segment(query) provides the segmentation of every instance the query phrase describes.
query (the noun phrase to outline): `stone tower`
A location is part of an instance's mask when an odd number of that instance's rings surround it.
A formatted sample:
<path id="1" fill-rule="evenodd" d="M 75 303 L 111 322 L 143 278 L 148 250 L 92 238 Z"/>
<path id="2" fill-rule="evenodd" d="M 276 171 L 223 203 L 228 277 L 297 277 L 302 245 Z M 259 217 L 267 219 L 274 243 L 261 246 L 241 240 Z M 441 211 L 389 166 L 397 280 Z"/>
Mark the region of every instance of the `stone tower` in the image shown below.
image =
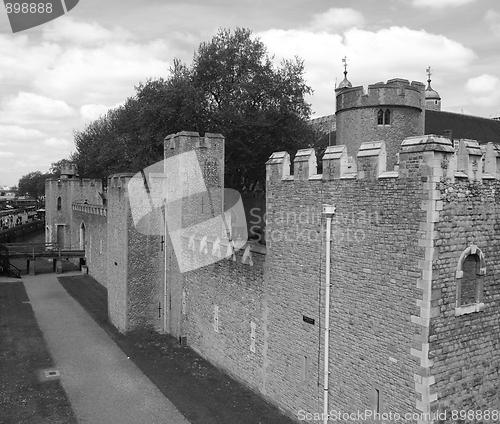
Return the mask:
<path id="1" fill-rule="evenodd" d="M 397 163 L 397 155 L 400 149 L 401 140 L 407 137 L 424 135 L 425 109 L 425 85 L 420 82 L 410 82 L 404 79 L 392 79 L 384 83 L 380 82 L 369 86 L 366 92 L 362 86 L 351 87 L 345 86 L 336 89 L 336 103 L 337 145 L 346 145 L 348 156 L 353 157 L 357 154 L 362 143 L 370 141 L 385 141 L 387 152 L 387 169 L 391 171 Z"/>

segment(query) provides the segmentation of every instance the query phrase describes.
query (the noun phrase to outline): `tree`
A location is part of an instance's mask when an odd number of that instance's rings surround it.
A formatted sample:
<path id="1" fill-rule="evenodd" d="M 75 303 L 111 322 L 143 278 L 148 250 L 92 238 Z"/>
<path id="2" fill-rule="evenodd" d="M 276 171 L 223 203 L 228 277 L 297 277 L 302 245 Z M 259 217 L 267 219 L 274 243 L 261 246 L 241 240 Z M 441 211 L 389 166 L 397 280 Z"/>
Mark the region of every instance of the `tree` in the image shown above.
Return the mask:
<path id="1" fill-rule="evenodd" d="M 312 134 L 308 121 L 311 113 L 310 105 L 305 101 L 305 94 L 312 94 L 312 90 L 304 81 L 303 76 L 304 68 L 303 61 L 296 57 L 292 60 L 283 61 L 279 67 L 275 67 L 272 57 L 268 55 L 264 44 L 258 39 L 251 39 L 251 30 L 238 28 L 233 34 L 228 30 L 219 30 L 210 43 L 203 43 L 195 54 L 193 66 L 193 83 L 205 96 L 209 119 L 208 130 L 212 132 L 221 132 L 226 138 L 226 185 L 239 189 L 250 186 L 254 181 L 263 181 L 265 176 L 265 163 L 271 153 L 277 150 L 294 150 L 306 146 Z"/>
<path id="2" fill-rule="evenodd" d="M 45 180 L 54 176 L 53 174 L 49 173 L 42 174 L 40 171 L 36 171 L 27 174 L 21 177 L 18 184 L 18 195 L 29 196 L 35 198 L 39 202 L 45 193 Z"/>
<path id="3" fill-rule="evenodd" d="M 311 143 L 314 137 L 309 121 L 311 109 L 304 96 L 313 92 L 304 80 L 304 63 L 298 58 L 284 61 L 277 67 L 261 41 L 253 38 L 251 30 L 238 28 L 233 32 L 221 29 L 209 43 L 201 43 L 190 67 L 175 59 L 168 78 L 151 79 L 136 86 L 136 95 L 126 100 L 124 105 L 109 112 L 74 135 L 77 150 L 73 158 L 77 163 L 80 175 L 93 178 L 105 178 L 113 172 L 136 172 L 163 158 L 163 140 L 166 135 L 180 131 L 219 132 L 226 137 L 226 186 L 239 189 L 251 186 L 257 181 L 264 181 L 266 161 L 272 152 L 278 150 L 289 150 L 294 151 Z"/>

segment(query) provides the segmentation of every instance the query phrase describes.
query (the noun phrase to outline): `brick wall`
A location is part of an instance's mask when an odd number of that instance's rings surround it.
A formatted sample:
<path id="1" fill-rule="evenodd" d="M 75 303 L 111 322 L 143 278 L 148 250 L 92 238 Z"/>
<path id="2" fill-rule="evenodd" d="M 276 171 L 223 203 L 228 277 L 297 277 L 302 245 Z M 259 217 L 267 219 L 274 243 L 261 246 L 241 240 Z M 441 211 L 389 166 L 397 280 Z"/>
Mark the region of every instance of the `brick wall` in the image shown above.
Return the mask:
<path id="1" fill-rule="evenodd" d="M 336 205 L 336 213 L 332 224 L 331 269 L 330 408 L 346 412 L 356 412 L 372 408 L 373 388 L 379 388 L 383 402 L 383 410 L 404 413 L 415 411 L 415 389 L 412 384 L 418 363 L 410 356 L 415 328 L 410 317 L 416 310 L 418 262 L 424 255 L 418 244 L 419 223 L 423 217 L 419 207 L 422 191 L 420 181 L 396 179 L 373 180 L 305 181 L 271 179 L 268 183 L 267 234 L 269 269 L 269 338 L 266 394 L 294 415 L 300 410 L 316 413 L 322 404 L 323 375 L 325 247 L 325 221 L 321 214 L 322 203 Z M 309 361 L 308 379 L 304 382 L 303 363 Z M 304 316 L 315 319 L 314 325 L 304 322 Z"/>
<path id="2" fill-rule="evenodd" d="M 438 255 L 435 265 L 436 278 L 432 286 L 440 295 L 438 302 L 439 314 L 431 320 L 429 331 L 429 356 L 433 361 L 432 374 L 435 378 L 435 383 L 432 387 L 438 398 L 435 407 L 444 410 L 477 410 L 496 409 L 500 408 L 500 358 L 498 354 L 500 346 L 500 284 L 498 277 L 500 270 L 500 252 L 498 248 L 500 240 L 500 227 L 498 221 L 500 210 L 499 202 L 500 184 L 495 180 L 472 181 L 463 178 L 455 181 L 447 180 L 439 184 L 443 205 L 436 228 L 439 234 L 436 244 Z M 484 256 L 485 274 L 479 276 L 480 270 L 474 268 L 472 276 L 483 285 L 480 300 L 484 305 L 484 310 L 457 316 L 457 267 L 464 251 L 471 246 L 477 246 Z M 464 280 L 468 277 L 464 266 Z"/>
<path id="3" fill-rule="evenodd" d="M 248 260 L 242 263 L 244 250 L 236 251 L 235 260 L 229 258 L 183 274 L 181 302 L 182 332 L 187 337 L 188 344 L 202 355 L 257 390 L 261 389 L 263 384 L 262 370 L 264 334 L 263 317 L 264 295 L 263 268 L 265 247 L 255 245 L 253 249 L 251 266 Z M 205 254 L 199 252 L 197 242 L 193 251 L 186 249 L 186 254 L 197 260 L 196 256 Z M 251 339 L 252 331 L 252 322 L 255 328 L 253 349 Z M 218 316 L 216 328 L 215 323 L 216 307 Z"/>
<path id="4" fill-rule="evenodd" d="M 73 209 L 71 226 L 73 233 L 78 236 L 78 245 L 76 248 L 84 247 L 86 254 L 86 265 L 88 266 L 89 272 L 95 279 L 103 285 L 107 287 L 108 273 L 108 241 L 106 236 L 107 232 L 107 220 L 105 207 L 96 205 L 92 206 L 78 202 L 73 204 Z M 82 223 L 84 227 L 84 232 L 82 230 Z M 85 238 L 82 240 L 83 233 Z"/>

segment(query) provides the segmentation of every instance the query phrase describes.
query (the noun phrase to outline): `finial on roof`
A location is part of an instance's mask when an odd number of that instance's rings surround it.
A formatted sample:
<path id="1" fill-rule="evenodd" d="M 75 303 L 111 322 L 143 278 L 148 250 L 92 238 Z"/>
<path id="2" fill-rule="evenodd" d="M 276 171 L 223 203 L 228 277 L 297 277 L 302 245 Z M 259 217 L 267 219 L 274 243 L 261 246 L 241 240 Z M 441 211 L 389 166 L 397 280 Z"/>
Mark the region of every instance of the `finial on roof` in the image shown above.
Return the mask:
<path id="1" fill-rule="evenodd" d="M 427 89 L 430 89 L 431 77 L 432 73 L 431 75 L 431 68 L 430 66 L 426 69 L 427 75 L 428 73 L 428 78 L 427 83 L 428 81 L 428 85 Z"/>
<path id="2" fill-rule="evenodd" d="M 347 57 L 345 56 L 342 60 L 344 68 L 344 80 L 340 83 L 336 89 L 346 88 L 350 88 L 353 86 L 347 78 Z"/>

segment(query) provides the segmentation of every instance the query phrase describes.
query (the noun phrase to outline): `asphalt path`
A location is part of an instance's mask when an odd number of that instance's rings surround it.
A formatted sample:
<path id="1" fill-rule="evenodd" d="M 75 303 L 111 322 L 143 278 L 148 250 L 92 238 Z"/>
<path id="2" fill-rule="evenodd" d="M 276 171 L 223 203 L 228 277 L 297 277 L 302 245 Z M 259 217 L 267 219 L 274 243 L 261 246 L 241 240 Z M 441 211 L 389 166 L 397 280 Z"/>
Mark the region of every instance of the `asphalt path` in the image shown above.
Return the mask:
<path id="1" fill-rule="evenodd" d="M 24 284 L 38 323 L 46 341 L 60 376 L 61 382 L 79 422 L 95 424 L 136 424 L 141 423 L 156 424 L 189 424 L 189 422 L 143 373 L 136 366 L 88 314 L 64 289 L 59 283 L 55 274 L 41 274 L 33 276 L 23 275 Z"/>

